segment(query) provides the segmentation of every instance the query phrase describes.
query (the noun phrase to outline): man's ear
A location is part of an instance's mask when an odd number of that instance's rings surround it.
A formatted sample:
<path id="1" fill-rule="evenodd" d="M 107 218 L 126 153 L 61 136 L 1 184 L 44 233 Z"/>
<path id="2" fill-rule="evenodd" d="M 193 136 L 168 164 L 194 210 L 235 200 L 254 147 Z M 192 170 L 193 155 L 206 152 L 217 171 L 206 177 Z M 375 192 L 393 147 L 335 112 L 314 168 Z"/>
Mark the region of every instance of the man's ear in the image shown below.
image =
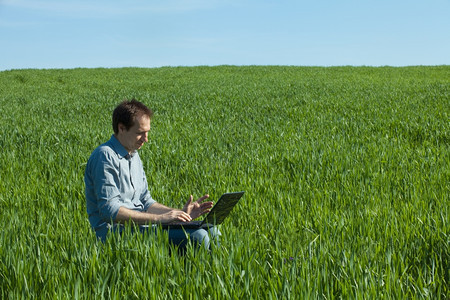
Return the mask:
<path id="1" fill-rule="evenodd" d="M 121 133 L 124 131 L 126 131 L 126 126 L 123 124 L 122 123 L 118 123 L 118 132 Z"/>

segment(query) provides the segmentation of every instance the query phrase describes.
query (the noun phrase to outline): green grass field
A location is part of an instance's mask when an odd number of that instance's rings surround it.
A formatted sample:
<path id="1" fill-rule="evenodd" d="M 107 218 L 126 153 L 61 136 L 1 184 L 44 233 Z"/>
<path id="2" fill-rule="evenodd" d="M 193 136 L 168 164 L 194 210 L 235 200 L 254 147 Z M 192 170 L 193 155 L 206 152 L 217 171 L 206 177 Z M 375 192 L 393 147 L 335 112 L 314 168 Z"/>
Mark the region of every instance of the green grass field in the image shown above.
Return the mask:
<path id="1" fill-rule="evenodd" d="M 41 70 L 16 70 L 0 72 L 0 228 L 0 298 L 161 299 L 208 299 L 413 298 L 450 299 L 450 224 L 450 66 L 422 67 L 243 67 L 208 67 Z M 97 242 L 88 222 L 85 207 L 83 173 L 90 152 L 111 137 L 111 112 L 119 102 L 133 97 L 145 103 L 155 111 L 149 143 L 140 151 L 153 198 L 169 206 L 181 207 L 191 193 L 196 197 L 208 192 L 214 201 L 222 192 L 244 190 L 246 194 L 222 227 L 223 239 L 212 255 L 190 249 L 186 255 L 169 254 L 169 246 L 163 235 L 137 235 L 111 236 L 104 244 Z"/>

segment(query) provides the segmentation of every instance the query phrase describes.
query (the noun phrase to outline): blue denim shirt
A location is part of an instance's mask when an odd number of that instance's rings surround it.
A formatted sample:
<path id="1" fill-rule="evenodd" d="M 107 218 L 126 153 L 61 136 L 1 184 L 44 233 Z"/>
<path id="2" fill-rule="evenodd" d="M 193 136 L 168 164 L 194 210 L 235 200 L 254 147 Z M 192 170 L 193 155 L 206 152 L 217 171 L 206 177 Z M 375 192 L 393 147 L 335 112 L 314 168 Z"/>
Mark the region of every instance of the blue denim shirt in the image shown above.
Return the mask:
<path id="1" fill-rule="evenodd" d="M 93 151 L 86 166 L 84 179 L 85 183 L 85 191 L 87 212 L 91 226 L 95 230 L 97 237 L 104 240 L 109 230 L 114 226 L 113 222 L 121 206 L 132 210 L 145 211 L 155 202 L 149 193 L 147 181 L 141 160 L 137 151 L 129 155 L 127 151 L 113 135 L 109 141 L 101 145 Z"/>

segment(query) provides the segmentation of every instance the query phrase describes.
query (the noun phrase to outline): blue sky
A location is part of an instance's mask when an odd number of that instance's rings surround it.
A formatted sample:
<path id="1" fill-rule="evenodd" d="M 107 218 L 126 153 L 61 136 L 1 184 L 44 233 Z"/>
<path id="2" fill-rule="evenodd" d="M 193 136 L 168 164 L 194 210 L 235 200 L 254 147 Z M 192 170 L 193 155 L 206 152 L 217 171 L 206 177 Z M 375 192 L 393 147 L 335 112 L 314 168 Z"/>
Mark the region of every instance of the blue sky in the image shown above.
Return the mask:
<path id="1" fill-rule="evenodd" d="M 370 66 L 450 65 L 450 0 L 335 0 L 311 0 L 307 1 L 269 0 L 164 0 L 131 1 L 99 0 L 0 0 L 0 70 L 33 68 L 126 67 L 194 66 L 199 65 L 288 65 L 309 66 L 366 65 Z"/>

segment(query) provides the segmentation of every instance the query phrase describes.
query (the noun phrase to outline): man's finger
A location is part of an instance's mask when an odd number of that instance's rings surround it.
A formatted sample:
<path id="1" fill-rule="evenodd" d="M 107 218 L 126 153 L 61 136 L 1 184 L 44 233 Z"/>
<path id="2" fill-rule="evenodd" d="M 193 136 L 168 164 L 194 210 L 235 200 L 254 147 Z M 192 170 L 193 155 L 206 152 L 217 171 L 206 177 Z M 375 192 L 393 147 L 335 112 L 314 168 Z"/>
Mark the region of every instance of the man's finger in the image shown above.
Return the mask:
<path id="1" fill-rule="evenodd" d="M 194 196 L 190 195 L 189 199 L 185 204 L 183 207 L 183 211 L 187 212 L 188 209 L 190 204 L 192 203 L 193 197 Z"/>
<path id="2" fill-rule="evenodd" d="M 203 215 L 210 212 L 212 210 L 210 209 L 205 209 L 207 210 L 203 210 L 200 215 Z"/>
<path id="3" fill-rule="evenodd" d="M 199 203 L 203 201 L 208 198 L 210 197 L 208 196 L 210 195 L 206 194 L 205 195 L 201 197 L 196 201 Z"/>
<path id="4" fill-rule="evenodd" d="M 191 221 L 192 219 L 187 213 L 183 212 L 182 211 L 180 215 L 178 215 L 178 219 L 181 221 Z"/>
<path id="5" fill-rule="evenodd" d="M 201 203 L 201 205 L 202 207 L 207 206 L 212 207 L 213 206 L 213 202 L 212 201 L 209 201 Z"/>

